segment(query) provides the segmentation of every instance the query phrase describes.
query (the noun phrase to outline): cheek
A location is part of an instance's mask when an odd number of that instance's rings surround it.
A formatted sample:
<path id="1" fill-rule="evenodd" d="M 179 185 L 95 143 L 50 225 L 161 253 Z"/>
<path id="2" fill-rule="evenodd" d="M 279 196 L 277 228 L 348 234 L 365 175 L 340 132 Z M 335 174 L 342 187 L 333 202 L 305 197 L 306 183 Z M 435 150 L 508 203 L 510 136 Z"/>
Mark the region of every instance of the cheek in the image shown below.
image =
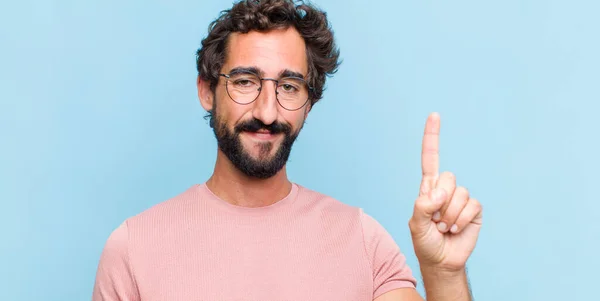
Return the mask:
<path id="1" fill-rule="evenodd" d="M 297 132 L 301 129 L 303 125 L 305 120 L 304 115 L 305 117 L 303 109 L 295 112 L 288 112 L 288 113 L 284 115 L 286 121 L 291 125 L 292 125 L 294 131 Z"/>
<path id="2" fill-rule="evenodd" d="M 248 117 L 247 114 L 247 110 L 246 106 L 238 105 L 229 100 L 227 94 L 226 96 L 219 99 L 217 108 L 216 113 L 220 120 L 225 123 L 230 130 L 238 123 Z"/>

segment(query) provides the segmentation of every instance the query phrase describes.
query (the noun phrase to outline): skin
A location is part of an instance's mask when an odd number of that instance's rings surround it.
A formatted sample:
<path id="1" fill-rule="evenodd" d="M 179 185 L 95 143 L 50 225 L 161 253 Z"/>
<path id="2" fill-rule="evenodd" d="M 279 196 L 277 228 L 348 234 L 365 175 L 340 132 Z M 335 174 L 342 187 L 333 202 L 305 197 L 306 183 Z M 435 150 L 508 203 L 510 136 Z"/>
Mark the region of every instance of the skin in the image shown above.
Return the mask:
<path id="1" fill-rule="evenodd" d="M 415 253 L 419 261 L 428 301 L 471 301 L 465 267 L 467 261 L 475 246 L 482 223 L 482 209 L 478 201 L 470 197 L 468 190 L 457 185 L 454 175 L 447 172 L 439 174 L 439 143 L 440 117 L 436 112 L 428 117 L 425 127 L 422 149 L 422 180 L 418 198 L 415 202 L 413 214 L 409 222 Z M 230 35 L 225 64 L 220 72 L 227 73 L 234 67 L 256 67 L 263 71 L 262 77 L 279 78 L 279 74 L 286 69 L 306 75 L 308 70 L 304 41 L 295 29 L 290 28 L 260 33 L 234 34 Z M 221 78 L 214 94 L 207 83 L 199 78 L 197 82 L 198 94 L 202 107 L 208 111 L 217 103 L 217 114 L 224 119 L 231 130 L 240 122 L 254 117 L 269 125 L 276 120 L 291 125 L 294 132 L 300 130 L 310 110 L 309 104 L 297 111 L 287 111 L 277 103 L 274 83 L 267 81 L 263 82 L 263 90 L 256 101 L 247 105 L 241 105 L 232 101 L 226 93 L 225 80 Z M 291 184 L 287 177 L 285 167 L 274 176 L 267 179 L 250 178 L 238 171 L 219 149 L 213 174 L 207 182 L 208 187 L 220 198 L 235 205 L 249 207 L 268 206 L 283 198 L 290 192 Z M 260 155 L 258 145 L 268 140 L 275 145 L 267 156 L 273 156 L 281 144 L 284 135 L 242 133 L 242 142 L 245 149 L 256 159 Z M 424 300 L 415 289 L 397 289 L 378 297 L 375 301 L 413 301 Z"/>
<path id="2" fill-rule="evenodd" d="M 262 33 L 253 31 L 246 34 L 235 33 L 230 36 L 225 63 L 220 72 L 227 73 L 233 68 L 254 66 L 263 71 L 262 77 L 279 78 L 279 74 L 286 69 L 301 73 L 306 77 L 308 70 L 304 41 L 295 29 L 289 28 Z M 293 131 L 299 131 L 303 124 L 310 110 L 310 104 L 297 111 L 289 111 L 281 107 L 277 102 L 274 83 L 270 81 L 264 81 L 262 90 L 257 100 L 247 105 L 241 105 L 234 102 L 230 99 L 226 91 L 225 80 L 221 78 L 214 94 L 210 91 L 209 83 L 198 79 L 198 94 L 202 107 L 206 110 L 211 110 L 216 102 L 217 106 L 217 113 L 227 121 L 227 125 L 232 131 L 236 123 L 255 117 L 266 124 L 270 124 L 277 120 L 292 126 Z M 291 183 L 288 179 L 285 167 L 274 176 L 264 180 L 250 178 L 238 171 L 219 149 L 217 156 L 214 172 L 207 182 L 207 186 L 218 196 L 224 200 L 236 205 L 248 207 L 268 206 L 285 197 L 291 189 Z M 265 140 L 273 142 L 274 146 L 268 156 L 273 157 L 283 140 L 283 134 L 273 135 L 266 137 L 258 137 L 254 134 L 243 133 L 241 138 L 245 149 L 255 158 L 259 158 L 259 149 L 258 144 Z"/>
<path id="3" fill-rule="evenodd" d="M 482 223 L 482 206 L 476 199 L 471 198 L 467 189 L 457 185 L 455 176 L 449 172 L 439 173 L 439 147 L 440 117 L 436 112 L 428 117 L 425 127 L 422 146 L 422 178 L 419 196 L 415 202 L 414 211 L 409 223 L 415 252 L 420 264 L 420 268 L 428 301 L 472 301 L 465 268 L 467 260 L 471 254 L 477 241 Z M 412 289 L 398 289 L 380 296 L 376 301 L 411 301 L 424 300 Z"/>

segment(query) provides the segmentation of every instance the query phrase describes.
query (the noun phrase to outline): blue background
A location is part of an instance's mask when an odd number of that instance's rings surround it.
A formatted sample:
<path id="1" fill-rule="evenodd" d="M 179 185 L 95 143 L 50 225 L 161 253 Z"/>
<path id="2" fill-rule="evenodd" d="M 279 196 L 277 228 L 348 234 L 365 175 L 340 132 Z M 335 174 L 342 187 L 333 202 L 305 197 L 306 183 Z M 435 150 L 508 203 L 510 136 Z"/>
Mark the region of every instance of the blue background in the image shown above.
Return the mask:
<path id="1" fill-rule="evenodd" d="M 477 248 L 469 261 L 470 279 L 476 300 L 588 300 L 597 296 L 598 246 L 600 236 L 598 182 L 600 73 L 599 1 L 463 1 L 342 1 L 323 0 L 316 3 L 328 12 L 342 51 L 343 63 L 338 74 L 330 80 L 323 100 L 313 110 L 288 162 L 291 180 L 364 209 L 382 223 L 394 237 L 419 275 L 407 225 L 420 180 L 420 146 L 425 118 L 432 110 L 442 113 L 441 170 L 450 170 L 484 205 L 484 225 Z M 123 220 L 173 196 L 211 176 L 217 145 L 196 97 L 195 53 L 211 20 L 232 1 L 3 1 L 0 11 L 0 244 L 0 300 L 90 300 L 99 255 L 108 236 Z"/>

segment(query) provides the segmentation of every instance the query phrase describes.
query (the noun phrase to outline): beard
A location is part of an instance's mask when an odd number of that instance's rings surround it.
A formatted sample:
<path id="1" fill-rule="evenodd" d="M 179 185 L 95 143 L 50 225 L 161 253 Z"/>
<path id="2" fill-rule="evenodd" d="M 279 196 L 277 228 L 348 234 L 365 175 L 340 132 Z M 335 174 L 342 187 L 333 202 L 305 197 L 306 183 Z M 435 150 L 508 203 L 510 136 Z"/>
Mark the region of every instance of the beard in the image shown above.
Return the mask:
<path id="1" fill-rule="evenodd" d="M 210 123 L 212 127 L 220 149 L 238 170 L 250 177 L 261 179 L 266 179 L 271 177 L 278 173 L 286 164 L 292 149 L 292 146 L 298 136 L 300 129 L 296 132 L 292 132 L 292 127 L 288 124 L 277 122 L 267 125 L 255 118 L 241 122 L 234 127 L 233 131 L 228 128 L 226 122 L 220 118 L 214 109 L 210 117 Z M 241 132 L 248 132 L 253 133 L 262 130 L 267 130 L 273 135 L 282 133 L 284 138 L 279 147 L 272 156 L 270 155 L 274 146 L 273 142 L 262 142 L 258 143 L 259 153 L 257 158 L 253 158 L 248 151 L 245 150 L 241 140 Z"/>

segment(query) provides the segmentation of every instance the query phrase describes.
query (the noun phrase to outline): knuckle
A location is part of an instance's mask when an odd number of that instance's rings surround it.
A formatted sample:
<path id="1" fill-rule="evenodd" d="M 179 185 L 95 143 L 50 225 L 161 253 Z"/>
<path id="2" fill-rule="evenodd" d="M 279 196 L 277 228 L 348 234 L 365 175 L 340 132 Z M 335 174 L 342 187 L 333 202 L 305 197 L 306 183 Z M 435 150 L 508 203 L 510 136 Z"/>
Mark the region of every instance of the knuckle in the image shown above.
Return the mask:
<path id="1" fill-rule="evenodd" d="M 427 205 L 426 198 L 422 197 L 420 197 L 415 201 L 414 208 L 416 210 L 422 211 Z"/>
<path id="2" fill-rule="evenodd" d="M 460 194 L 458 195 L 463 196 L 467 198 L 468 200 L 469 193 L 468 189 L 463 186 L 460 186 L 456 188 L 455 193 Z"/>
<path id="3" fill-rule="evenodd" d="M 437 155 L 438 153 L 437 148 L 436 150 L 435 146 L 427 145 L 422 148 L 422 154 L 429 155 Z"/>
<path id="4" fill-rule="evenodd" d="M 452 172 L 446 171 L 441 174 L 446 178 L 450 180 L 454 180 L 455 179 L 455 175 Z"/>
<path id="5" fill-rule="evenodd" d="M 482 206 L 480 202 L 476 199 L 475 198 L 471 198 L 470 201 L 471 202 L 473 207 L 477 210 L 480 211 L 482 210 Z"/>

